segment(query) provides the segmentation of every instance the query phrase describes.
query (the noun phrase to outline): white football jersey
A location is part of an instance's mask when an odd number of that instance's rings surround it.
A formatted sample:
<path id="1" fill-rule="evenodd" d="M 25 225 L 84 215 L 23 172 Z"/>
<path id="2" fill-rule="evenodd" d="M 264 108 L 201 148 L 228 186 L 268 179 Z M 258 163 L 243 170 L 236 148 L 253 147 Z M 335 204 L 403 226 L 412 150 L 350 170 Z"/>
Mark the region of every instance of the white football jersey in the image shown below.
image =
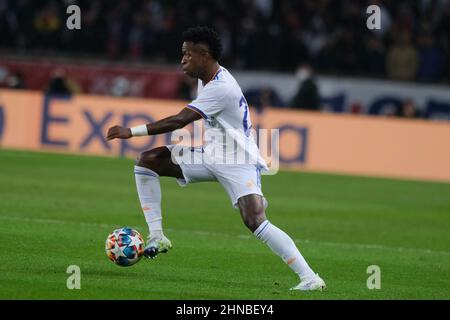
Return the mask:
<path id="1" fill-rule="evenodd" d="M 245 164 L 250 163 L 255 165 L 264 170 L 268 170 L 267 165 L 260 153 L 251 130 L 252 126 L 249 109 L 247 102 L 238 83 L 228 70 L 221 66 L 213 78 L 204 87 L 201 80 L 198 81 L 198 94 L 196 99 L 190 103 L 187 107 L 195 111 L 201 115 L 205 121 L 204 146 L 204 150 L 206 157 L 218 164 Z"/>

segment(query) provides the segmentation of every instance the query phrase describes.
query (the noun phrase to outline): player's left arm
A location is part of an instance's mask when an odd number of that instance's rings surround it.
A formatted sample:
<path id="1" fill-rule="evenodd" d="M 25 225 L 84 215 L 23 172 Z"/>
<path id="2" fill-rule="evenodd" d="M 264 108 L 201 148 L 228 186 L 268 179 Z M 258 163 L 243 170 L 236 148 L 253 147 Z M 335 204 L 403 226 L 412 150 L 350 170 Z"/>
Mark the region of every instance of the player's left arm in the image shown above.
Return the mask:
<path id="1" fill-rule="evenodd" d="M 146 124 L 147 131 L 148 135 L 153 135 L 165 133 L 173 131 L 184 127 L 188 124 L 194 121 L 201 119 L 202 117 L 201 115 L 193 110 L 188 108 L 185 108 L 177 114 L 160 120 L 153 123 Z M 132 137 L 132 133 L 131 128 L 122 127 L 122 126 L 115 125 L 115 126 L 109 128 L 107 134 L 107 140 L 117 139 L 128 139 Z"/>

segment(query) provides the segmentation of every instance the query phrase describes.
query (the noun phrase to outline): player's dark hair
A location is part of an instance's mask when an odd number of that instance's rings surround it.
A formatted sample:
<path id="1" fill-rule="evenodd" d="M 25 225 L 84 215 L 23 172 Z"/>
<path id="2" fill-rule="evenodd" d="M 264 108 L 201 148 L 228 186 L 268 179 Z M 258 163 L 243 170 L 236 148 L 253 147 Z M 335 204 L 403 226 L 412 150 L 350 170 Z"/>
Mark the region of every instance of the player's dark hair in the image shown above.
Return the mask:
<path id="1" fill-rule="evenodd" d="M 183 32 L 182 39 L 185 42 L 192 42 L 196 44 L 201 43 L 205 44 L 208 46 L 211 56 L 217 61 L 220 59 L 222 51 L 222 46 L 219 35 L 218 36 L 217 32 L 210 28 L 205 26 L 198 26 L 190 28 Z"/>

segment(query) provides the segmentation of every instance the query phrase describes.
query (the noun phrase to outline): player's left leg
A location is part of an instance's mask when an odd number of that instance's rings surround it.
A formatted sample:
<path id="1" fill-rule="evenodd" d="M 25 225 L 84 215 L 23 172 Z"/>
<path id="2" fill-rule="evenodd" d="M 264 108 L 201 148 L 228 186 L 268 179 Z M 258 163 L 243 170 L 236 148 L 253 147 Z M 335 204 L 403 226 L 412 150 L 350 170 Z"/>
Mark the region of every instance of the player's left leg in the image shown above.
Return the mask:
<path id="1" fill-rule="evenodd" d="M 284 232 L 272 224 L 268 221 L 265 212 L 265 208 L 267 203 L 262 193 L 261 184 L 260 170 L 254 166 L 250 165 L 226 165 L 228 166 L 213 165 L 211 167 L 221 184 L 227 192 L 231 199 L 233 206 L 239 209 L 244 223 L 254 234 L 259 239 L 265 243 L 300 277 L 301 281 L 300 285 L 292 289 L 305 290 L 322 290 L 325 286 L 324 281 L 317 275 L 313 271 L 309 266 L 297 248 L 293 240 Z"/>
<path id="2" fill-rule="evenodd" d="M 266 217 L 263 202 L 262 196 L 258 194 L 249 194 L 238 199 L 238 207 L 245 225 L 250 229 L 256 237 L 268 245 L 271 250 L 279 256 L 299 276 L 301 283 L 292 289 L 297 290 L 321 290 L 325 288 L 325 283 L 318 275 L 314 273 L 296 246 L 294 242 L 286 233 L 269 222 Z"/>

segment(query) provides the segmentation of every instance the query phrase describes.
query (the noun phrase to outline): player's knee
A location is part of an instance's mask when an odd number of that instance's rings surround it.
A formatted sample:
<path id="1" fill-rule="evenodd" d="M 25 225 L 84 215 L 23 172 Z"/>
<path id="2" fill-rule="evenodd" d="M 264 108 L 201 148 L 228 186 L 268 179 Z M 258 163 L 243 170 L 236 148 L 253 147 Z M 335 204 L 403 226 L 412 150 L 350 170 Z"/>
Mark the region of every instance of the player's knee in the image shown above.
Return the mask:
<path id="1" fill-rule="evenodd" d="M 266 219 L 260 216 L 258 217 L 251 217 L 243 221 L 248 229 L 252 232 L 256 231 L 261 224 L 261 223 L 265 221 Z"/>
<path id="2" fill-rule="evenodd" d="M 244 223 L 249 230 L 253 232 L 266 220 L 265 212 L 263 207 L 261 207 L 257 206 L 252 208 L 248 208 L 244 213 L 243 217 Z"/>
<path id="3" fill-rule="evenodd" d="M 157 154 L 157 153 L 152 150 L 148 151 L 146 151 L 142 153 L 138 156 L 136 160 L 136 164 L 139 166 L 145 167 L 150 169 L 154 169 L 157 165 L 159 160 Z"/>

